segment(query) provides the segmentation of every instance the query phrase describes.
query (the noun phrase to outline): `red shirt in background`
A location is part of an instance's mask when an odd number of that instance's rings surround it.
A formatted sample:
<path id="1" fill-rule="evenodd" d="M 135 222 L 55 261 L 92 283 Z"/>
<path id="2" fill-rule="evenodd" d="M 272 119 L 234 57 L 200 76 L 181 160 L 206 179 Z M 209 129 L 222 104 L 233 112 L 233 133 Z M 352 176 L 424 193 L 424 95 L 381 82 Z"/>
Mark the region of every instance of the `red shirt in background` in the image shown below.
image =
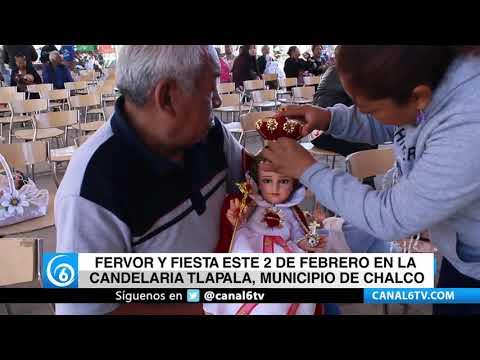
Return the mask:
<path id="1" fill-rule="evenodd" d="M 232 81 L 231 80 L 230 74 L 230 70 L 228 65 L 223 58 L 220 58 L 220 79 L 221 83 L 228 82 Z"/>

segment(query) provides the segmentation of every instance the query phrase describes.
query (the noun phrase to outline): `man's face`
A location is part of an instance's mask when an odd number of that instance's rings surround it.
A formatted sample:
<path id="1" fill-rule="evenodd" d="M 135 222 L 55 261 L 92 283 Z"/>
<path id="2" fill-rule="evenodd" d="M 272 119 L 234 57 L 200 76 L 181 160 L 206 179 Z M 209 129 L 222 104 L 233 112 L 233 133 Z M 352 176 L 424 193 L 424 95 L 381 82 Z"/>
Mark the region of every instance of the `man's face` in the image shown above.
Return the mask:
<path id="1" fill-rule="evenodd" d="M 259 165 L 258 173 L 259 183 L 259 189 L 263 198 L 267 201 L 272 204 L 278 204 L 286 202 L 290 196 L 293 190 L 294 182 L 293 178 L 288 177 L 280 174 L 276 172 L 266 171 Z"/>
<path id="2" fill-rule="evenodd" d="M 26 65 L 26 61 L 24 57 L 15 57 L 16 66 L 20 69 L 25 69 Z"/>
<path id="3" fill-rule="evenodd" d="M 268 47 L 263 47 L 262 50 L 262 54 L 265 56 L 269 54 L 270 50 Z"/>
<path id="4" fill-rule="evenodd" d="M 210 60 L 196 82 L 196 87 L 191 94 L 186 93 L 183 89 L 179 88 L 172 94 L 172 100 L 174 111 L 174 115 L 169 117 L 158 126 L 167 126 L 166 138 L 161 141 L 169 148 L 168 151 L 180 151 L 193 145 L 204 139 L 208 133 L 212 125 L 213 119 L 213 109 L 221 106 L 221 101 L 216 86 L 219 75 L 219 71 L 215 65 L 213 67 Z"/>
<path id="5" fill-rule="evenodd" d="M 257 53 L 256 46 L 251 46 L 249 50 L 249 54 L 252 56 L 256 56 Z"/>
<path id="6" fill-rule="evenodd" d="M 232 50 L 231 45 L 225 45 L 225 53 L 226 55 L 230 55 L 232 54 Z"/>

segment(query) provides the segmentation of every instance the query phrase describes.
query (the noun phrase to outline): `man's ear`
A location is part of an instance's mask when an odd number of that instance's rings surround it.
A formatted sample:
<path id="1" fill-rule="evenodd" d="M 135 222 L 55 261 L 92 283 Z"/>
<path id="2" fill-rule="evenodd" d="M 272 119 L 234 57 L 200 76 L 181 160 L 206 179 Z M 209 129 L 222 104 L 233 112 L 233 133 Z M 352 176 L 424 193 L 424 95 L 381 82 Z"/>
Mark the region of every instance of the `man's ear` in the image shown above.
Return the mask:
<path id="1" fill-rule="evenodd" d="M 171 80 L 162 80 L 157 83 L 154 89 L 153 93 L 153 97 L 155 105 L 162 111 L 167 113 L 172 116 L 175 116 L 175 108 L 173 104 L 174 103 L 173 99 L 177 90 L 176 82 Z"/>

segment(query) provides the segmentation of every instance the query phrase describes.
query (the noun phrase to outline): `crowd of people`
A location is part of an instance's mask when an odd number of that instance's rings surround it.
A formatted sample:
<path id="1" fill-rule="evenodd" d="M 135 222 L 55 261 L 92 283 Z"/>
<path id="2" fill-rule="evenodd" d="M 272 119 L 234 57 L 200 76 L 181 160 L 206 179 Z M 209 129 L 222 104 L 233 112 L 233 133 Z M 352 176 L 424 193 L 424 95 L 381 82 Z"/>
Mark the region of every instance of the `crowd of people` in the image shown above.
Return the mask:
<path id="1" fill-rule="evenodd" d="M 59 50 L 55 45 L 46 45 L 41 48 L 40 63 L 45 64 L 49 62 L 49 54 L 54 51 L 56 51 L 63 57 L 63 62 L 69 69 L 71 71 L 76 73 L 80 70 L 94 70 L 101 73 L 104 62 L 103 56 L 97 52 L 76 52 L 74 45 L 62 45 Z"/>
<path id="2" fill-rule="evenodd" d="M 261 49 L 262 54 L 258 57 L 256 45 L 240 45 L 238 56 L 235 56 L 231 45 L 225 45 L 225 52 L 221 53 L 220 47 L 216 49 L 219 56 L 221 65 L 221 82 L 235 82 L 236 87 L 242 89 L 244 81 L 251 80 L 262 79 L 264 74 L 276 74 L 279 79 L 287 77 L 292 78 L 296 78 L 299 85 L 303 85 L 303 77 L 308 76 L 319 76 L 323 74 L 332 61 L 325 50 L 322 45 L 311 45 L 311 54 L 307 51 L 301 56 L 298 46 L 291 46 L 287 51 L 288 56 L 282 69 L 279 60 L 280 54 L 271 55 L 271 50 L 268 45 L 264 45 Z"/>
<path id="3" fill-rule="evenodd" d="M 101 54 L 92 52 L 86 53 L 82 53 L 76 52 L 73 45 L 62 45 L 59 50 L 55 45 L 45 45 L 41 48 L 39 57 L 33 45 L 4 45 L 0 55 L 0 80 L 10 86 L 17 86 L 18 92 L 27 92 L 27 86 L 32 84 L 49 83 L 53 84 L 53 89 L 65 89 L 65 82 L 74 82 L 81 70 L 94 70 L 98 73 L 103 74 L 103 70 L 104 60 Z M 41 63 L 38 67 L 35 63 L 38 59 Z M 31 94 L 31 98 L 35 98 L 39 94 Z M 41 69 L 41 76 L 37 73 Z"/>

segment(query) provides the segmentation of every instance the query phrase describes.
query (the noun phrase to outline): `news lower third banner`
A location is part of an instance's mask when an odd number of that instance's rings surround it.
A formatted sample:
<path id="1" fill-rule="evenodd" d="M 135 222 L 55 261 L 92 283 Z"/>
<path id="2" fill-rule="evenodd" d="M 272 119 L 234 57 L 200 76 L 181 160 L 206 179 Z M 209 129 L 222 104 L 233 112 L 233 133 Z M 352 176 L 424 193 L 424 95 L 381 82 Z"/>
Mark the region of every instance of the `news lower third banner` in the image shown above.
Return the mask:
<path id="1" fill-rule="evenodd" d="M 83 253 L 45 253 L 42 260 L 41 289 L 0 288 L 0 303 L 19 302 L 34 303 L 47 302 L 66 303 L 177 303 L 200 302 L 299 303 L 430 303 L 480 303 L 480 289 L 434 289 L 435 259 L 432 253 L 394 254 L 390 253 L 382 254 L 262 254 L 162 253 L 155 254 Z"/>
<path id="2" fill-rule="evenodd" d="M 44 287 L 49 288 L 213 288 L 251 289 L 260 288 L 285 289 L 370 288 L 432 288 L 434 284 L 435 263 L 433 254 L 423 253 L 411 254 L 216 254 L 183 253 L 179 254 L 119 254 L 87 253 L 46 253 L 44 257 L 42 278 Z"/>

